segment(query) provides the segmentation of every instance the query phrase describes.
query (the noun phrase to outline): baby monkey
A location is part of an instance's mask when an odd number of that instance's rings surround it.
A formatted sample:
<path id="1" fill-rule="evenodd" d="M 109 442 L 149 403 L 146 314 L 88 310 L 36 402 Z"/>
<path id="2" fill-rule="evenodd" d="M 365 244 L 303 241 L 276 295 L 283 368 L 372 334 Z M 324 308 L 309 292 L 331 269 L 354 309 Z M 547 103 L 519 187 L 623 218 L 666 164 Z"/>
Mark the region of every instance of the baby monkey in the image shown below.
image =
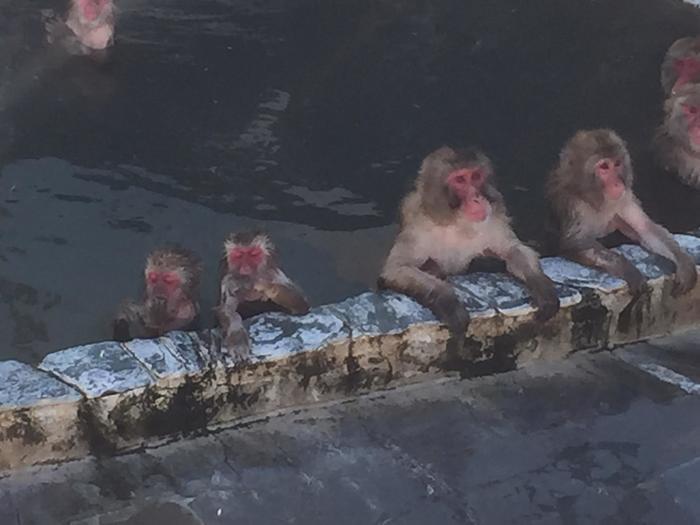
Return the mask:
<path id="1" fill-rule="evenodd" d="M 613 131 L 604 129 L 577 132 L 562 149 L 558 165 L 550 175 L 547 188 L 549 202 L 558 221 L 560 236 L 560 247 L 565 256 L 584 265 L 596 267 L 626 281 L 633 296 L 639 296 L 646 285 L 643 274 L 622 255 L 603 247 L 597 240 L 615 231 L 619 231 L 648 250 L 673 261 L 677 267 L 673 295 L 684 294 L 695 286 L 697 278 L 695 262 L 678 244 L 667 230 L 654 222 L 646 215 L 632 189 L 633 173 L 630 157 L 624 141 Z"/>
<path id="2" fill-rule="evenodd" d="M 553 283 L 542 271 L 537 253 L 522 243 L 513 232 L 502 195 L 495 188 L 492 164 L 486 155 L 477 149 L 454 149 L 444 146 L 431 153 L 423 160 L 414 190 L 405 197 L 401 206 L 400 230 L 385 263 L 378 282 L 379 286 L 406 294 L 430 309 L 438 319 L 446 323 L 450 331 L 447 351 L 459 354 L 463 349 L 469 317 L 451 285 L 445 280 L 446 276 L 464 272 L 473 259 L 480 256 L 493 256 L 504 260 L 510 273 L 525 283 L 538 307 L 536 319 L 544 321 L 555 315 L 559 307 L 559 300 Z"/>
<path id="3" fill-rule="evenodd" d="M 279 266 L 275 247 L 267 235 L 260 232 L 231 233 L 224 242 L 224 257 L 221 262 L 220 302 L 215 311 L 222 331 L 222 348 L 238 361 L 247 359 L 252 355 L 247 334 L 242 324 L 242 319 L 267 311 L 281 311 L 298 316 L 309 312 L 309 305 L 300 288 L 288 278 Z"/>
<path id="4" fill-rule="evenodd" d="M 144 296 L 141 302 L 127 301 L 121 306 L 113 324 L 114 340 L 125 341 L 135 338 L 147 338 L 158 337 L 169 331 L 189 329 L 199 315 L 198 290 L 202 270 L 200 261 L 195 254 L 186 249 L 174 247 L 156 249 L 147 257 L 144 275 L 145 284 Z"/>

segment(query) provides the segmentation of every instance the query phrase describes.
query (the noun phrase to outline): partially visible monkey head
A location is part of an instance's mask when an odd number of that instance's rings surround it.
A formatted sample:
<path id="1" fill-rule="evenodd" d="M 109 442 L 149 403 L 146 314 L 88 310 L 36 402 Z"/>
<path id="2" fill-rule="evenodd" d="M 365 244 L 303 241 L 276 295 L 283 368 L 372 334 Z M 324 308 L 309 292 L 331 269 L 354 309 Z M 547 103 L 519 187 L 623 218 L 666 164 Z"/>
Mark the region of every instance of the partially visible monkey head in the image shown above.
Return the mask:
<path id="1" fill-rule="evenodd" d="M 661 79 L 663 89 L 667 95 L 671 95 L 675 94 L 686 85 L 694 83 L 700 82 L 700 37 L 685 37 L 675 41 L 667 52 L 662 67 Z"/>
<path id="2" fill-rule="evenodd" d="M 165 319 L 178 309 L 182 300 L 190 300 L 199 283 L 201 272 L 201 264 L 197 256 L 188 250 L 178 247 L 156 249 L 148 256 L 145 269 L 146 307 L 154 319 Z"/>
<path id="3" fill-rule="evenodd" d="M 492 184 L 493 170 L 491 162 L 485 154 L 475 148 L 455 149 L 444 146 L 429 154 L 423 161 L 417 184 L 417 188 L 421 196 L 421 204 L 426 213 L 441 217 L 460 212 L 471 222 L 483 222 L 489 217 L 492 211 L 491 203 L 485 192 L 487 185 Z"/>
<path id="4" fill-rule="evenodd" d="M 689 85 L 680 91 L 678 95 L 667 100 L 665 108 L 666 116 L 664 125 L 665 125 L 667 133 L 685 148 L 696 154 L 700 153 L 700 85 Z"/>
<path id="5" fill-rule="evenodd" d="M 614 131 L 605 129 L 579 131 L 574 136 L 564 147 L 560 155 L 560 165 L 558 171 L 560 177 L 565 177 L 563 182 L 575 194 L 585 198 L 591 196 L 591 190 L 594 190 L 591 200 L 618 200 L 632 187 L 633 179 L 633 172 L 630 157 L 625 142 Z"/>
<path id="6" fill-rule="evenodd" d="M 113 0 L 72 0 L 75 8 L 77 8 L 79 16 L 82 22 L 87 23 L 94 22 L 108 14 L 113 10 Z"/>
<path id="7" fill-rule="evenodd" d="M 225 256 L 228 271 L 242 276 L 249 277 L 255 276 L 259 272 L 265 270 L 268 266 L 274 254 L 274 246 L 266 234 L 258 232 L 240 232 L 231 234 L 226 239 L 224 244 Z"/>

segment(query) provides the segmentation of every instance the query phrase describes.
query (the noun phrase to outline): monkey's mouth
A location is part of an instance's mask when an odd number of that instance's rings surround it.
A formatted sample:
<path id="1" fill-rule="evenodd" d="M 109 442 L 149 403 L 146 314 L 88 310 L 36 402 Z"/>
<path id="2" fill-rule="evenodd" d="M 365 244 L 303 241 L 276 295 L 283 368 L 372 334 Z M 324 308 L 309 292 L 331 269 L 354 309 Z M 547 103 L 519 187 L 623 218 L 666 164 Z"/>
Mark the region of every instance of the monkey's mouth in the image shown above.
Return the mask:
<path id="1" fill-rule="evenodd" d="M 238 270 L 239 274 L 240 274 L 244 276 L 249 276 L 253 274 L 254 273 L 254 269 L 252 265 L 241 265 Z"/>

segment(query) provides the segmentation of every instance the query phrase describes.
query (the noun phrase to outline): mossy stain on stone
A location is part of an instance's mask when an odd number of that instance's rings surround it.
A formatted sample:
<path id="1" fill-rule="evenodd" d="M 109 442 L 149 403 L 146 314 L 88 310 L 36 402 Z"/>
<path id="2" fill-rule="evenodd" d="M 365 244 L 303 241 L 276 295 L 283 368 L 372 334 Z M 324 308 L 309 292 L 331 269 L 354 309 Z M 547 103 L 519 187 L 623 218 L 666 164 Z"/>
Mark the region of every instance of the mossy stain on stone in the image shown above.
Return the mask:
<path id="1" fill-rule="evenodd" d="M 610 313 L 606 307 L 602 304 L 599 296 L 593 290 L 581 290 L 582 300 L 579 304 L 573 307 L 571 311 L 571 316 L 572 324 L 571 331 L 572 337 L 571 346 L 573 351 L 594 348 L 603 348 L 607 346 L 608 338 L 608 331 L 610 323 Z"/>
<path id="2" fill-rule="evenodd" d="M 20 440 L 24 445 L 31 446 L 35 446 L 46 442 L 47 438 L 46 432 L 40 424 L 32 418 L 28 410 L 19 410 L 13 413 L 13 417 L 14 421 L 8 426 L 4 430 L 1 434 L 2 436 L 2 441 L 9 440 Z"/>

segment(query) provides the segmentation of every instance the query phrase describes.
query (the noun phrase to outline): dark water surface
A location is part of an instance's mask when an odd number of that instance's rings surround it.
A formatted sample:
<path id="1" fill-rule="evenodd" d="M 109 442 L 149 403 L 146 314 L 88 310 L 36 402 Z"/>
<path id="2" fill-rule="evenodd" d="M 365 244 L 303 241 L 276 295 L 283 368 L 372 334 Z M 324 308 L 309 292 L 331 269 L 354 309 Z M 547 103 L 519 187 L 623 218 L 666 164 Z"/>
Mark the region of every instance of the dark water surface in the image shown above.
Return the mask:
<path id="1" fill-rule="evenodd" d="M 138 293 L 142 262 L 147 251 L 163 242 L 180 242 L 200 252 L 207 264 L 203 306 L 208 311 L 216 292 L 215 268 L 222 238 L 229 229 L 264 225 L 279 243 L 285 265 L 316 303 L 335 300 L 370 287 L 392 237 L 397 203 L 414 176 L 421 157 L 443 142 L 480 144 L 492 155 L 519 234 L 531 241 L 540 241 L 544 205 L 540 186 L 563 141 L 579 127 L 613 126 L 629 141 L 637 169 L 637 190 L 652 215 L 676 231 L 699 225 L 698 194 L 654 171 L 647 148 L 662 107 L 658 68 L 665 49 L 676 37 L 700 32 L 698 10 L 674 0 L 432 0 L 258 0 L 124 0 L 112 60 L 104 65 L 63 57 L 43 46 L 39 10 L 58 6 L 50 1 L 0 1 L 0 357 L 34 362 L 60 347 L 106 338 L 109 319 L 120 299 Z"/>

